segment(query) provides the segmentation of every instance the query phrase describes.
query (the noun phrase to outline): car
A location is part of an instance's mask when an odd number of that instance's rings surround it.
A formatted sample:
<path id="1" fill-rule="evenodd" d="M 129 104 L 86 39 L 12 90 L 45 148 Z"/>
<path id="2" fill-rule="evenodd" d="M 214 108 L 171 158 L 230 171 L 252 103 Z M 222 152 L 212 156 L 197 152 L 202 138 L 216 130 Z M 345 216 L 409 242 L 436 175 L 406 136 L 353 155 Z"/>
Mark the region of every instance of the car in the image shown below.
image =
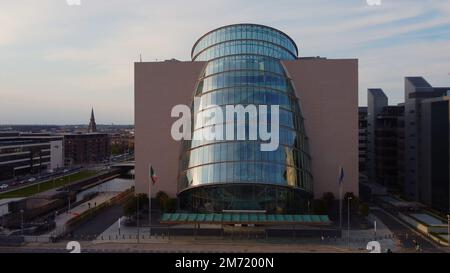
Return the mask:
<path id="1" fill-rule="evenodd" d="M 1 190 L 6 189 L 10 186 L 6 184 L 2 184 L 0 187 L 0 189 L 3 189 Z"/>
<path id="2" fill-rule="evenodd" d="M 32 177 L 28 179 L 28 182 L 32 182 L 36 181 L 36 178 Z"/>

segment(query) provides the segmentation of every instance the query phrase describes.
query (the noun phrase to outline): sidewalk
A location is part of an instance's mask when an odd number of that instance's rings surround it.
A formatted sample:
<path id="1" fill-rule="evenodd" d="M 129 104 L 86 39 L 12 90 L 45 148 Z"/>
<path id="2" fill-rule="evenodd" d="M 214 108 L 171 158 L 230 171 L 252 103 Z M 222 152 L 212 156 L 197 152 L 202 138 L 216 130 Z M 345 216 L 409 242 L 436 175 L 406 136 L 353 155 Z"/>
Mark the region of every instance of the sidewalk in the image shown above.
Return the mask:
<path id="1" fill-rule="evenodd" d="M 393 251 L 398 251 L 401 249 L 399 241 L 395 238 L 393 232 L 379 219 L 373 214 L 369 214 L 368 219 L 371 223 L 372 222 L 376 221 L 376 235 L 374 229 L 362 230 L 350 230 L 350 248 L 366 248 L 368 242 L 373 241 L 377 241 L 381 244 L 382 250 L 389 249 Z M 343 239 L 347 245 L 348 234 L 346 230 L 342 230 L 342 235 Z M 356 238 L 358 241 L 354 242 Z"/>
<path id="2" fill-rule="evenodd" d="M 227 245 L 240 244 L 252 246 L 259 246 L 268 244 L 299 245 L 309 246 L 313 245 L 325 248 L 335 248 L 344 251 L 351 251 L 367 252 L 367 243 L 375 240 L 375 235 L 374 230 L 350 230 L 350 243 L 348 246 L 347 235 L 347 230 L 343 231 L 343 238 L 314 238 L 310 237 L 302 238 L 286 238 L 272 237 L 266 238 L 263 236 L 256 237 L 254 234 L 250 239 L 245 235 L 241 237 L 237 236 L 233 238 L 229 236 L 222 237 L 218 236 L 194 236 L 195 233 L 183 235 L 169 235 L 169 230 L 165 231 L 164 227 L 153 227 L 152 236 L 149 236 L 149 227 L 142 227 L 138 228 L 121 225 L 119 234 L 119 223 L 117 221 L 91 242 L 94 244 L 134 244 L 139 243 L 144 244 L 185 244 L 194 245 L 198 244 L 213 245 Z M 377 218 L 373 215 L 369 215 L 369 221 L 377 221 L 377 240 L 380 244 L 383 252 L 390 248 L 393 251 L 401 251 L 399 245 L 392 232 Z M 124 223 L 124 217 L 120 222 Z M 159 230 L 155 235 L 155 229 Z M 137 238 L 139 231 L 139 241 Z"/>
<path id="3" fill-rule="evenodd" d="M 64 213 L 57 215 L 55 221 L 56 225 L 55 229 L 46 234 L 41 236 L 56 236 L 64 231 L 65 225 L 69 220 L 83 213 L 96 205 L 99 205 L 110 200 L 112 198 L 118 194 L 113 192 L 105 192 L 103 193 L 99 193 L 96 197 L 77 206 Z M 88 206 L 90 202 L 90 207 Z"/>

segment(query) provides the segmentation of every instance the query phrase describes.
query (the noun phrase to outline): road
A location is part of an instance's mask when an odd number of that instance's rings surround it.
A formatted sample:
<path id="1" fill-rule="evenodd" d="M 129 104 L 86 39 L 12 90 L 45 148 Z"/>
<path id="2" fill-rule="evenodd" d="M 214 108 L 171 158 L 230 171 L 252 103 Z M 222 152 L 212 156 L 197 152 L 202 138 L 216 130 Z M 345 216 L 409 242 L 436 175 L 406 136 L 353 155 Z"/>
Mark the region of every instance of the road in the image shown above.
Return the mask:
<path id="1" fill-rule="evenodd" d="M 424 252 L 439 253 L 445 252 L 442 248 L 433 243 L 428 239 L 426 239 L 410 228 L 404 224 L 399 222 L 399 220 L 392 217 L 387 213 L 381 209 L 375 209 L 370 211 L 383 222 L 395 235 L 399 239 L 403 249 L 404 248 L 410 251 L 415 251 L 415 245 L 413 241 L 414 240 L 420 245 Z"/>
<path id="2" fill-rule="evenodd" d="M 0 189 L 0 193 L 5 193 L 13 191 L 41 183 L 54 179 L 56 180 L 63 177 L 79 172 L 82 168 L 75 168 L 77 169 L 73 169 L 63 172 L 65 171 L 54 172 L 56 173 L 50 173 L 46 174 L 39 178 L 37 176 L 33 182 L 27 180 L 32 177 L 31 175 L 25 176 L 19 179 L 18 181 L 12 180 L 0 181 L 0 185 L 4 184 L 8 185 L 8 187 L 4 189 Z"/>
<path id="3" fill-rule="evenodd" d="M 12 191 L 17 190 L 21 188 L 26 187 L 44 182 L 53 179 L 58 179 L 65 176 L 81 171 L 82 167 L 76 167 L 78 168 L 67 169 L 52 173 L 47 173 L 43 174 L 40 178 L 35 175 L 29 174 L 24 176 L 18 177 L 15 179 L 11 179 L 0 181 L 0 185 L 6 184 L 9 187 L 5 188 L 0 188 L 0 193 L 6 193 Z M 124 155 L 119 155 L 112 158 L 110 162 L 98 164 L 97 168 L 98 167 L 106 167 L 111 165 L 111 163 L 116 163 L 129 160 L 134 158 L 134 154 L 122 154 Z M 33 177 L 37 180 L 31 182 L 27 180 L 31 178 Z"/>
<path id="4" fill-rule="evenodd" d="M 87 240 L 95 238 L 94 235 L 98 235 L 105 231 L 109 227 L 123 215 L 123 209 L 121 205 L 117 204 L 107 209 L 98 215 L 87 221 L 78 227 L 72 232 L 73 236 L 77 238 L 86 237 L 92 237 L 90 238 L 86 238 Z"/>
<path id="5" fill-rule="evenodd" d="M 354 249 L 350 250 L 345 247 L 339 247 L 331 245 L 322 245 L 307 243 L 295 244 L 291 244 L 268 242 L 246 242 L 230 241 L 226 242 L 222 241 L 198 241 L 192 240 L 180 241 L 166 241 L 147 243 L 94 243 L 86 241 L 80 242 L 81 246 L 81 252 L 86 253 L 115 253 L 119 252 L 134 253 L 142 252 L 147 253 L 367 253 L 367 251 Z M 63 241 L 52 245 L 36 243 L 31 243 L 27 246 L 18 248 L 4 247 L 0 247 L 0 253 L 61 253 L 68 252 L 65 248 L 68 241 Z"/>

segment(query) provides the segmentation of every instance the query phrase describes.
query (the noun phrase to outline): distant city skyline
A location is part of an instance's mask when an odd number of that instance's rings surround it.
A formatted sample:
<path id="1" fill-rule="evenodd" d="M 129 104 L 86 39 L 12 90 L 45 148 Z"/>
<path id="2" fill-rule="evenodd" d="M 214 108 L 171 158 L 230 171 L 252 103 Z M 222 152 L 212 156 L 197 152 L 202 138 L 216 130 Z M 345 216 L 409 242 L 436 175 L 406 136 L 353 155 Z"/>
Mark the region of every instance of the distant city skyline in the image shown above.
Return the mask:
<path id="1" fill-rule="evenodd" d="M 146 61 L 171 59 L 190 60 L 189 50 L 200 36 L 207 31 L 223 25 L 246 22 L 269 25 L 283 30 L 298 43 L 300 57 L 320 55 L 329 58 L 359 58 L 359 105 L 366 105 L 368 88 L 382 88 L 390 99 L 389 104 L 403 103 L 404 76 L 424 76 L 434 86 L 450 86 L 450 1 L 428 0 L 383 0 L 381 6 L 369 6 L 366 0 L 317 1 L 239 1 L 239 6 L 236 0 L 210 1 L 176 1 L 156 2 L 140 0 L 122 1 L 82 1 L 80 6 L 69 6 L 65 0 L 24 1 L 3 1 L 0 5 L 0 62 L 0 124 L 39 124 L 43 125 L 88 124 L 92 106 L 98 124 L 134 124 L 134 109 L 133 62 L 139 61 L 139 54 Z"/>

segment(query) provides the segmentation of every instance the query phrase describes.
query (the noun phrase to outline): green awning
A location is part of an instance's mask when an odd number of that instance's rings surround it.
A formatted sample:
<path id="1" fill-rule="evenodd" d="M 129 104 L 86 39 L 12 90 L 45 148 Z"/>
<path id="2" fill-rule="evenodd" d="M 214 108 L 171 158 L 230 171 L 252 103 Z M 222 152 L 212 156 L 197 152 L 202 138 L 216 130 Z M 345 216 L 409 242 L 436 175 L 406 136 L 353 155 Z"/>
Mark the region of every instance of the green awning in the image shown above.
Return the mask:
<path id="1" fill-rule="evenodd" d="M 214 216 L 213 221 L 216 222 L 222 222 L 222 215 L 220 214 L 214 214 Z"/>
<path id="2" fill-rule="evenodd" d="M 328 225 L 332 223 L 327 215 L 292 215 L 251 213 L 239 213 L 207 214 L 181 213 L 164 213 L 160 222 L 164 224 L 207 224 L 251 224 L 272 225 L 295 224 L 322 225 Z"/>
<path id="3" fill-rule="evenodd" d="M 213 214 L 205 214 L 204 221 L 207 222 L 212 222 L 214 218 L 215 215 Z"/>

